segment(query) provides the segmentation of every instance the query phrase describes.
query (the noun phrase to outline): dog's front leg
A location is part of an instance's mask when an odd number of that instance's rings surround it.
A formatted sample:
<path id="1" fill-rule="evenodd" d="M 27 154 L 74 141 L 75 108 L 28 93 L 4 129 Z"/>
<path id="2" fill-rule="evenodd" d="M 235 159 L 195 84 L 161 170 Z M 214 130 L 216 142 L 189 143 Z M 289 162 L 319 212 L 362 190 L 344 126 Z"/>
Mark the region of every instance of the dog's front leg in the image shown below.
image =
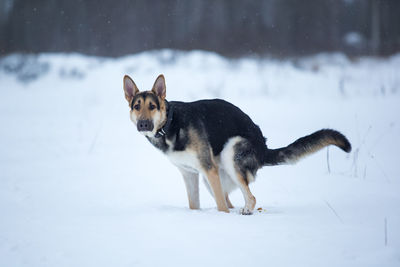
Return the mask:
<path id="1" fill-rule="evenodd" d="M 229 209 L 228 209 L 225 197 L 223 192 L 220 178 L 216 167 L 214 167 L 210 169 L 206 171 L 205 170 L 205 175 L 211 188 L 217 205 L 217 210 L 222 211 L 229 213 Z"/>
<path id="2" fill-rule="evenodd" d="M 183 176 L 187 193 L 189 204 L 190 209 L 199 209 L 200 207 L 199 194 L 199 175 L 198 173 L 190 172 L 184 169 L 180 168 L 178 168 Z"/>

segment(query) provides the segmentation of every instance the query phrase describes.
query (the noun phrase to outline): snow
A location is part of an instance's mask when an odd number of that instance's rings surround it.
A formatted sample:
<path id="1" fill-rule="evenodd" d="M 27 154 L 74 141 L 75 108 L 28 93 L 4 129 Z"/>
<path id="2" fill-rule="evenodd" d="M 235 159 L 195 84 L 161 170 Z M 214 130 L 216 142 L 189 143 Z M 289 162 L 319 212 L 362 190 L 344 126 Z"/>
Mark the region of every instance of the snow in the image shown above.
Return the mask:
<path id="1" fill-rule="evenodd" d="M 227 59 L 213 53 L 197 51 L 185 52 L 160 50 L 115 59 L 91 57 L 75 54 L 11 55 L 0 59 L 0 212 L 0 266 L 400 266 L 400 169 L 398 156 L 400 129 L 400 54 L 384 59 L 365 58 L 351 60 L 340 54 L 323 54 L 305 58 L 286 60 L 248 58 Z M 322 128 L 334 128 L 344 133 L 353 145 L 352 153 L 346 154 L 334 147 L 329 148 L 329 173 L 326 148 L 292 166 L 265 167 L 260 171 L 251 189 L 257 200 L 256 208 L 264 209 L 251 216 L 239 216 L 239 208 L 245 204 L 239 191 L 233 193 L 231 199 L 236 208 L 228 214 L 217 212 L 214 202 L 202 184 L 200 190 L 202 210 L 189 210 L 183 181 L 177 169 L 141 135 L 137 133 L 129 119 L 129 109 L 123 95 L 122 76 L 129 73 L 141 90 L 149 89 L 159 73 L 165 73 L 168 99 L 190 101 L 205 98 L 224 98 L 242 108 L 262 129 L 271 148 L 284 146 L 300 137 Z"/>

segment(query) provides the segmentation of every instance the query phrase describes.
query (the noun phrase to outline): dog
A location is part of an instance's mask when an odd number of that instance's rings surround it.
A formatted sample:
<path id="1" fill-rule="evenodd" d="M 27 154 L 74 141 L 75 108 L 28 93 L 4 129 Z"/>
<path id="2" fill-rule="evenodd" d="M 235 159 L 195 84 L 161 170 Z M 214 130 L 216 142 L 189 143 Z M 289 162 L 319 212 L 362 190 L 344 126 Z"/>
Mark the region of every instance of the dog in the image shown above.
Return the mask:
<path id="1" fill-rule="evenodd" d="M 150 91 L 140 91 L 134 82 L 129 76 L 125 75 L 123 79 L 123 85 L 125 96 L 130 108 L 130 118 L 140 133 L 144 135 L 153 146 L 162 151 L 179 170 L 182 174 L 187 192 L 190 209 L 199 209 L 199 174 L 203 175 L 206 187 L 215 200 L 218 211 L 229 212 L 229 208 L 234 208 L 229 199 L 229 193 L 239 187 L 245 199 L 245 205 L 239 212 L 244 215 L 252 214 L 257 201 L 249 189 L 249 184 L 254 181 L 258 169 L 265 166 L 294 163 L 300 159 L 329 145 L 334 145 L 346 152 L 351 152 L 351 145 L 347 138 L 339 132 L 331 129 L 323 129 L 298 139 L 288 146 L 276 149 L 269 149 L 266 144 L 266 139 L 257 125 L 244 112 L 234 105 L 221 99 L 205 100 L 190 102 L 166 101 L 166 85 L 164 75 L 159 75 Z"/>

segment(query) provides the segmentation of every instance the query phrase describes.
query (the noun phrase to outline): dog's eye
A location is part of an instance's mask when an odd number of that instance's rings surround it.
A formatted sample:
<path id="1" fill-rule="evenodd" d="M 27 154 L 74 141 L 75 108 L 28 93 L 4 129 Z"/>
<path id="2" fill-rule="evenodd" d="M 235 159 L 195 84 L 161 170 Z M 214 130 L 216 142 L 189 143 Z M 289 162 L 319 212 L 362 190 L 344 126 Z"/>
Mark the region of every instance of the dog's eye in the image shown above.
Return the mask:
<path id="1" fill-rule="evenodd" d="M 140 108 L 140 106 L 141 105 L 138 104 L 134 105 L 134 109 L 137 110 L 141 109 Z"/>
<path id="2" fill-rule="evenodd" d="M 155 104 L 154 106 L 151 102 L 149 105 L 149 109 L 151 110 L 155 109 Z"/>

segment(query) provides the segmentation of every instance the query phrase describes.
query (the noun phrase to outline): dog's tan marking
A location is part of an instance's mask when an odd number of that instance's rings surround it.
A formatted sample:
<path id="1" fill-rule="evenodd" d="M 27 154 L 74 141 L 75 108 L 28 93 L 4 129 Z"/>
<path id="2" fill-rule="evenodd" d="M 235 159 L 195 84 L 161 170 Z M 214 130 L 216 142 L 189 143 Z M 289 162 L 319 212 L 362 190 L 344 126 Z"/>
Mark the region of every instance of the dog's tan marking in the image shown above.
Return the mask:
<path id="1" fill-rule="evenodd" d="M 135 113 L 135 116 L 139 119 L 151 119 L 153 118 L 155 113 L 158 111 L 155 107 L 156 107 L 156 103 L 151 99 L 149 98 L 143 99 L 143 97 L 142 96 L 138 96 L 138 97 L 132 105 L 133 109 L 130 111 Z M 161 110 L 161 106 L 160 104 L 160 108 Z"/>
<path id="2" fill-rule="evenodd" d="M 212 190 L 217 206 L 218 211 L 223 211 L 229 213 L 229 209 L 228 209 L 226 201 L 222 188 L 221 182 L 216 168 L 215 166 L 210 169 L 206 171 L 205 170 L 205 175 L 210 186 Z"/>
<path id="3" fill-rule="evenodd" d="M 190 127 L 188 133 L 190 142 L 188 145 L 188 149 L 195 151 L 202 172 L 207 179 L 210 186 L 219 211 L 229 212 L 226 201 L 223 191 L 219 175 L 217 166 L 213 157 L 211 147 L 207 144 L 205 140 L 200 138 L 198 132 Z"/>
<path id="4" fill-rule="evenodd" d="M 217 165 L 214 159 L 211 147 L 207 142 L 206 144 L 207 141 L 201 138 L 200 139 L 199 133 L 194 129 L 189 127 L 188 134 L 190 142 L 188 145 L 188 148 L 196 152 L 201 167 L 207 170 Z"/>

